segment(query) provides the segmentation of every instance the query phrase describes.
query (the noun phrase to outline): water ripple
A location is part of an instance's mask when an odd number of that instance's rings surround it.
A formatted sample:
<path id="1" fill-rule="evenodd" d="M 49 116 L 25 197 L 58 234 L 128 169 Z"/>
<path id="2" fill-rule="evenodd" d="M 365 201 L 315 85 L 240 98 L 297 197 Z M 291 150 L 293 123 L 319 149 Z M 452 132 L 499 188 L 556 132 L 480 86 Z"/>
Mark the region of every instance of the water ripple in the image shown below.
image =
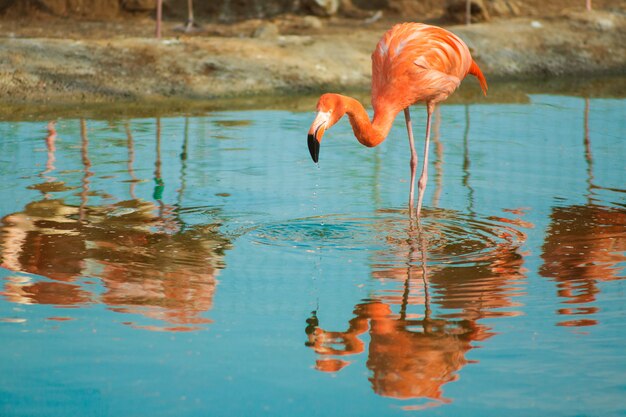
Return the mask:
<path id="1" fill-rule="evenodd" d="M 455 264 L 479 261 L 496 249 L 504 245 L 510 248 L 519 247 L 525 240 L 525 233 L 520 229 L 526 225 L 504 217 L 482 217 L 451 210 L 433 209 L 425 211 L 419 227 L 413 224 L 408 217 L 406 210 L 388 209 L 369 214 L 353 215 L 344 215 L 336 214 L 303 218 L 261 225 L 247 230 L 246 236 L 254 243 L 293 249 L 337 251 L 358 251 L 367 250 L 388 253 L 376 259 L 383 262 L 398 263 L 393 260 L 396 253 L 406 254 L 406 250 L 415 245 L 421 245 L 428 253 L 429 261 L 448 264 Z"/>

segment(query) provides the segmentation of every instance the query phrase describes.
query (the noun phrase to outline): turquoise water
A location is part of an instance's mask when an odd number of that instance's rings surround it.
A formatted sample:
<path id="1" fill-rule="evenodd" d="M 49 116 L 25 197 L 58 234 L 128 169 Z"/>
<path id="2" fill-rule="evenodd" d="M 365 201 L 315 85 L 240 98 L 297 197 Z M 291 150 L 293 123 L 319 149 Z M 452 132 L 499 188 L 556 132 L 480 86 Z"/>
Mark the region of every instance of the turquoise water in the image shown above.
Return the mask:
<path id="1" fill-rule="evenodd" d="M 318 167 L 310 160 L 305 137 L 314 113 L 291 109 L 214 111 L 188 116 L 77 118 L 64 116 L 0 123 L 0 240 L 0 414 L 4 416 L 223 416 L 378 416 L 382 415 L 511 416 L 626 416 L 626 336 L 624 290 L 626 259 L 626 99 L 532 94 L 517 103 L 475 102 L 442 105 L 435 116 L 424 216 L 419 226 L 410 221 L 407 210 L 409 155 L 403 117 L 398 118 L 387 141 L 371 150 L 357 144 L 345 119 L 325 134 Z M 416 106 L 412 113 L 420 151 L 426 111 Z"/>

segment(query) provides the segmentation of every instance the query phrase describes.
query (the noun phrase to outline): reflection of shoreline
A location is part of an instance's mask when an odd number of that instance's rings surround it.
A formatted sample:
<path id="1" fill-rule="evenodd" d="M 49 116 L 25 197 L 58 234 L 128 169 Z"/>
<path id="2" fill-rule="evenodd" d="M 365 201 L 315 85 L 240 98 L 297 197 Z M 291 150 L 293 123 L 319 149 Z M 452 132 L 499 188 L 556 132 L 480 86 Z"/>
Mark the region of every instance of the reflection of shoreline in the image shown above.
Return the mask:
<path id="1" fill-rule="evenodd" d="M 466 358 L 467 352 L 474 348 L 474 342 L 487 340 L 495 334 L 491 327 L 479 322 L 484 319 L 520 315 L 515 309 L 520 304 L 513 299 L 523 294 L 520 288 L 526 277 L 519 248 L 525 240 L 525 235 L 518 240 L 503 238 L 495 243 L 493 247 L 479 251 L 472 261 L 468 260 L 461 265 L 447 265 L 440 262 L 429 264 L 429 251 L 454 251 L 462 249 L 454 242 L 430 248 L 426 239 L 438 235 L 431 224 L 426 236 L 407 225 L 408 238 L 388 238 L 389 249 L 372 252 L 372 275 L 376 280 L 394 288 L 378 290 L 368 298 L 355 305 L 353 315 L 344 331 L 330 331 L 322 328 L 316 311 L 307 321 L 306 333 L 308 338 L 306 344 L 317 353 L 315 369 L 325 372 L 338 372 L 351 363 L 350 359 L 367 351 L 366 365 L 370 372 L 369 378 L 373 391 L 382 396 L 404 399 L 431 401 L 421 405 L 409 405 L 405 409 L 419 409 L 453 401 L 443 396 L 443 385 L 458 379 L 460 370 L 471 361 Z M 378 230 L 381 234 L 398 233 L 397 219 L 380 223 Z M 407 312 L 409 305 L 422 307 L 424 313 Z M 531 226 L 519 219 L 500 219 L 499 222 L 518 223 Z M 455 214 L 440 211 L 438 215 L 451 217 Z"/>
<path id="2" fill-rule="evenodd" d="M 63 199 L 51 198 L 48 192 L 42 200 L 29 202 L 22 211 L 6 215 L 0 223 L 0 254 L 3 268 L 39 275 L 47 279 L 23 276 L 14 276 L 7 279 L 2 295 L 11 302 L 23 304 L 47 304 L 66 307 L 97 303 L 105 304 L 114 311 L 141 315 L 161 321 L 165 326 L 141 326 L 135 323 L 127 323 L 134 326 L 160 330 L 193 330 L 200 324 L 210 322 L 201 315 L 211 309 L 219 270 L 223 268 L 224 251 L 230 247 L 230 242 L 220 234 L 218 223 L 191 227 L 182 223 L 175 209 L 159 200 L 155 203 L 134 198 L 111 204 L 95 206 L 89 204 L 88 197 L 92 194 L 89 178 L 94 175 L 88 153 L 87 124 L 81 121 L 81 156 L 84 172 L 79 193 L 80 203 L 76 205 L 66 203 Z M 135 152 L 131 132 L 127 128 L 128 168 L 131 179 L 131 196 L 137 179 L 132 169 Z M 85 280 L 86 276 L 98 278 L 104 287 L 102 294 L 96 294 Z M 54 147 L 48 145 L 48 161 L 54 161 Z M 50 129 L 46 142 L 53 145 L 54 129 Z M 44 173 L 49 174 L 54 167 L 49 162 Z M 69 189 L 60 182 L 60 189 Z M 160 160 L 154 165 L 160 168 Z"/>

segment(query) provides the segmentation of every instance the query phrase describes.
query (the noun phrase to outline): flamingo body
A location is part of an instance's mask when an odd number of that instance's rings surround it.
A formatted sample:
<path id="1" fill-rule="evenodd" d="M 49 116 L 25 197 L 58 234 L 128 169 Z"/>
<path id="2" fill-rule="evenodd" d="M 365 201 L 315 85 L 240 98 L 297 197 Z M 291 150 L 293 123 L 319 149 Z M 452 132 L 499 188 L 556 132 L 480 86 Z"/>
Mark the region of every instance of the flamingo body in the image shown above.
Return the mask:
<path id="1" fill-rule="evenodd" d="M 444 100 L 459 86 L 461 81 L 470 71 L 473 61 L 468 48 L 462 40 L 450 32 L 438 27 L 417 23 L 404 23 L 396 25 L 384 34 L 372 54 L 372 104 L 375 110 L 386 111 L 393 109 L 397 113 L 405 108 L 418 102 L 439 102 Z M 486 84 L 479 69 L 479 79 L 484 80 L 481 84 L 486 92 Z"/>
<path id="2" fill-rule="evenodd" d="M 370 147 L 376 146 L 385 140 L 398 113 L 404 109 L 411 153 L 411 185 L 409 197 L 409 207 L 413 208 L 413 194 L 417 157 L 414 146 L 409 107 L 418 102 L 425 102 L 428 114 L 423 168 L 419 183 L 419 197 L 417 211 L 419 217 L 424 189 L 427 181 L 427 165 L 431 115 L 435 105 L 444 100 L 458 87 L 468 73 L 477 77 L 484 94 L 487 90 L 487 83 L 479 67 L 473 60 L 466 44 L 458 37 L 452 33 L 439 27 L 416 23 L 402 23 L 394 26 L 383 35 L 372 54 L 372 106 L 375 114 L 371 122 L 363 106 L 358 101 L 350 97 L 328 93 L 321 96 L 317 105 L 317 115 L 311 126 L 308 136 L 308 145 L 313 161 L 318 162 L 320 143 L 324 132 L 337 122 L 344 114 L 348 115 L 355 135 L 361 144 Z"/>

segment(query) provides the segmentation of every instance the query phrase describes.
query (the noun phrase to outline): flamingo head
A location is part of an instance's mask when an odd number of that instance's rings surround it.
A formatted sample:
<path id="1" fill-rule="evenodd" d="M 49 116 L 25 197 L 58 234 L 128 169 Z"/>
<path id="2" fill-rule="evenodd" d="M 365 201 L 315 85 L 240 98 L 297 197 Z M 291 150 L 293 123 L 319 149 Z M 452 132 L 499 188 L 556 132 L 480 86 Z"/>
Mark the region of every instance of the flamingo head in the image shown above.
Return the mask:
<path id="1" fill-rule="evenodd" d="M 315 163 L 318 162 L 321 139 L 325 132 L 329 128 L 339 121 L 346 111 L 345 104 L 343 100 L 343 96 L 336 94 L 328 93 L 321 96 L 317 104 L 317 111 L 316 116 L 308 132 L 308 147 L 312 158 Z"/>

